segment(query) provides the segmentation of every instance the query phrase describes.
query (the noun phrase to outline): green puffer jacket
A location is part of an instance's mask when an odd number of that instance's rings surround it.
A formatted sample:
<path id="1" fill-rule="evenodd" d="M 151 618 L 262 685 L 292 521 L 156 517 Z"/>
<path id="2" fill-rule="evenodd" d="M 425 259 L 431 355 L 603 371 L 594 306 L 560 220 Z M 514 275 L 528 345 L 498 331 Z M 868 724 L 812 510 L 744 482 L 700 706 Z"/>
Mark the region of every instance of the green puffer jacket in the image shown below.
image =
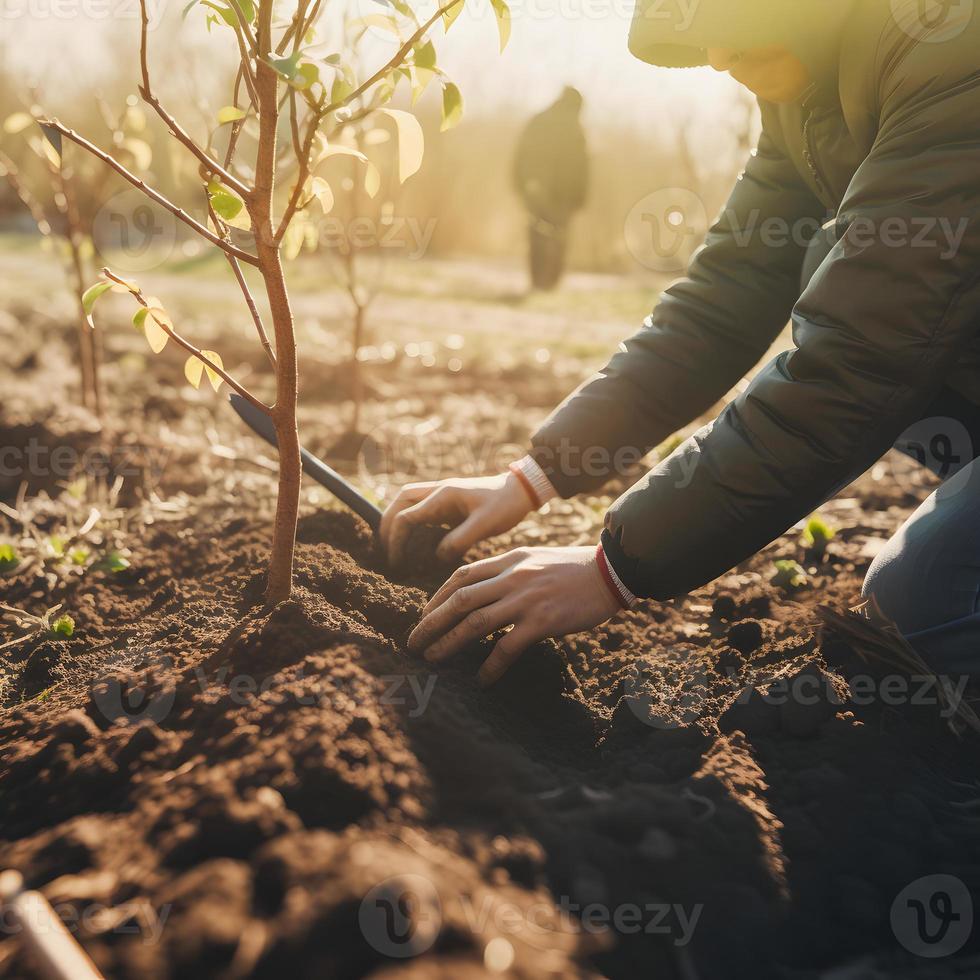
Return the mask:
<path id="1" fill-rule="evenodd" d="M 980 139 L 980 10 L 967 0 L 809 0 L 700 0 L 699 4 L 642 0 L 631 37 L 632 52 L 652 63 L 673 67 L 704 64 L 706 47 L 744 48 L 787 43 L 809 66 L 814 83 L 798 104 L 762 104 L 764 132 L 757 150 L 684 279 L 670 287 L 639 333 L 623 343 L 606 368 L 566 399 L 534 437 L 532 452 L 563 497 L 600 487 L 611 475 L 705 412 L 756 364 L 791 318 L 795 348 L 774 358 L 724 411 L 614 503 L 607 516 L 603 544 L 620 577 L 637 595 L 665 600 L 702 586 L 768 544 L 867 469 L 918 419 L 959 411 L 980 419 Z M 836 243 L 800 296 L 806 237 L 831 218 Z"/>

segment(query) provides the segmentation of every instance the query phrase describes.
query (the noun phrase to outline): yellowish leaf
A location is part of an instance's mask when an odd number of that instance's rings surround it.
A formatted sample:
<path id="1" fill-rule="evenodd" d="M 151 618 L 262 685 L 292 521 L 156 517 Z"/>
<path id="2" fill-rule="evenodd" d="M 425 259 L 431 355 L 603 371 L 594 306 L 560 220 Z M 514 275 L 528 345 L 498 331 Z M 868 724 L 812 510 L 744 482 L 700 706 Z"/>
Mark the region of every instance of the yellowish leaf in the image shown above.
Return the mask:
<path id="1" fill-rule="evenodd" d="M 152 151 L 150 145 L 142 139 L 132 138 L 128 138 L 123 141 L 122 146 L 126 150 L 133 156 L 136 170 L 141 171 L 148 170 L 152 162 Z"/>
<path id="2" fill-rule="evenodd" d="M 328 182 L 320 177 L 313 177 L 310 187 L 312 195 L 316 198 L 325 214 L 329 213 L 333 207 L 335 202 L 332 190 Z"/>
<path id="3" fill-rule="evenodd" d="M 381 176 L 377 167 L 372 163 L 368 161 L 366 167 L 364 184 L 365 190 L 369 197 L 373 199 L 378 194 L 381 184 Z"/>
<path id="4" fill-rule="evenodd" d="M 13 135 L 21 132 L 28 128 L 34 121 L 33 117 L 27 112 L 16 112 L 8 117 L 4 122 L 3 127 L 3 131 L 8 134 Z"/>
<path id="5" fill-rule="evenodd" d="M 184 370 L 185 378 L 195 389 L 199 388 L 203 373 L 204 365 L 202 361 L 195 355 L 190 355 L 185 363 Z"/>
<path id="6" fill-rule="evenodd" d="M 165 348 L 169 339 L 169 331 L 173 330 L 172 321 L 159 300 L 154 297 L 147 297 L 148 311 L 143 323 L 143 332 L 153 353 L 158 354 Z"/>
<path id="7" fill-rule="evenodd" d="M 218 391 L 223 381 L 223 377 L 208 364 L 204 364 L 204 369 L 210 383 L 214 391 Z M 218 353 L 210 350 L 201 350 L 203 354 L 220 369 L 224 370 L 223 360 Z"/>
<path id="8" fill-rule="evenodd" d="M 507 45 L 511 34 L 511 13 L 506 0 L 490 0 L 497 20 L 500 42 L 500 51 L 503 52 Z"/>
<path id="9" fill-rule="evenodd" d="M 464 8 L 464 4 L 463 0 L 459 0 L 459 2 L 448 10 L 443 15 L 443 20 L 444 30 L 447 32 L 455 21 L 459 16 Z"/>
<path id="10" fill-rule="evenodd" d="M 224 125 L 231 122 L 239 120 L 245 117 L 246 113 L 243 109 L 233 106 L 225 106 L 218 111 L 217 116 L 218 125 Z"/>
<path id="11" fill-rule="evenodd" d="M 424 136 L 421 125 L 415 116 L 406 111 L 385 108 L 377 110 L 390 118 L 395 124 L 398 135 L 399 172 L 399 182 L 402 183 L 418 171 L 421 166 L 424 152 Z"/>

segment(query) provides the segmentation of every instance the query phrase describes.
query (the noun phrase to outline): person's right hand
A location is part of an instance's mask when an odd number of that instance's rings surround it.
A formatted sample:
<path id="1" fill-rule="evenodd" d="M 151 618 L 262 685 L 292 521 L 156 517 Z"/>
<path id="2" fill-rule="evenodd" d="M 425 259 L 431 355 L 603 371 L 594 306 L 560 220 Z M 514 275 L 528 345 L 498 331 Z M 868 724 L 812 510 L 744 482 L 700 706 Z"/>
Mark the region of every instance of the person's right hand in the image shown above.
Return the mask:
<path id="1" fill-rule="evenodd" d="M 534 507 L 528 492 L 513 472 L 497 476 L 410 484 L 402 488 L 383 514 L 379 532 L 382 543 L 390 561 L 395 565 L 401 560 L 404 547 L 412 527 L 418 525 L 450 525 L 455 529 L 446 534 L 437 551 L 437 557 L 446 562 L 461 558 L 470 547 L 482 540 L 506 532 L 518 524 Z"/>

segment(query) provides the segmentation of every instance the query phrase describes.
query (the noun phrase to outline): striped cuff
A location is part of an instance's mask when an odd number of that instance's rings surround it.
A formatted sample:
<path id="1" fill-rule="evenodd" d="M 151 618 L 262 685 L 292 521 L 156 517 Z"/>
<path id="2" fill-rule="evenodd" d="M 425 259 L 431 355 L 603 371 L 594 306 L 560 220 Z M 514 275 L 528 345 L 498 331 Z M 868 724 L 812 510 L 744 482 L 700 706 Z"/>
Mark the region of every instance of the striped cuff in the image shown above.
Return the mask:
<path id="1" fill-rule="evenodd" d="M 552 499 L 557 496 L 557 492 L 540 466 L 532 457 L 528 455 L 516 462 L 510 464 L 509 469 L 523 485 L 536 509 L 539 509 Z"/>
<path id="2" fill-rule="evenodd" d="M 639 600 L 624 584 L 607 558 L 601 542 L 597 547 L 595 556 L 597 565 L 604 582 L 615 600 L 619 603 L 622 608 L 627 610 L 633 608 L 638 604 Z"/>

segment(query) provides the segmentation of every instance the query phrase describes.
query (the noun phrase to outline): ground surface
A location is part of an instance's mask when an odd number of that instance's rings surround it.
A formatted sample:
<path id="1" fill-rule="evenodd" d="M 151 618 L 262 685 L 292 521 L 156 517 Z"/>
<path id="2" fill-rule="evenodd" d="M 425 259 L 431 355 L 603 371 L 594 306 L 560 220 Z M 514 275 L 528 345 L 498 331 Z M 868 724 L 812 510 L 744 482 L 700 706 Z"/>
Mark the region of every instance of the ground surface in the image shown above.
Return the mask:
<path id="1" fill-rule="evenodd" d="M 841 641 L 814 633 L 817 605 L 853 605 L 874 552 L 928 490 L 930 482 L 891 456 L 822 511 L 839 532 L 823 559 L 804 553 L 797 530 L 710 587 L 666 605 L 646 605 L 588 636 L 536 647 L 497 689 L 481 692 L 474 679 L 482 648 L 438 670 L 405 654 L 405 638 L 441 571 L 430 566 L 389 577 L 374 552 L 368 529 L 312 488 L 305 490 L 294 599 L 267 614 L 259 606 L 276 464 L 213 396 L 181 387 L 178 359 L 148 361 L 129 327 L 110 335 L 112 409 L 104 432 L 71 406 L 73 375 L 62 322 L 16 306 L 0 319 L 0 343 L 13 354 L 0 416 L 0 446 L 23 450 L 0 478 L 0 544 L 13 544 L 21 562 L 1 579 L 2 603 L 38 615 L 57 603 L 76 621 L 71 638 L 37 634 L 2 650 L 0 866 L 17 868 L 50 899 L 109 977 L 605 976 L 656 978 L 978 976 L 978 938 L 961 942 L 964 916 L 932 947 L 915 929 L 915 902 L 928 912 L 937 890 L 980 893 L 977 741 L 952 736 L 940 705 L 913 705 L 899 692 L 848 700 L 847 680 L 869 672 Z M 493 471 L 523 445 L 529 429 L 594 362 L 601 337 L 576 329 L 588 315 L 569 313 L 569 336 L 558 336 L 562 300 L 465 302 L 466 269 L 452 288 L 406 300 L 395 353 L 370 363 L 366 447 L 355 461 L 338 463 L 379 499 L 405 479 Z M 304 372 L 303 441 L 324 455 L 342 433 L 344 370 L 319 346 Z M 561 503 L 488 547 L 595 541 L 605 499 Z M 220 346 L 226 365 L 262 377 L 252 341 L 239 330 Z M 809 582 L 790 593 L 771 583 L 774 559 L 800 560 Z M 26 968 L 16 937 L 0 939 L 0 972 L 18 977 Z M 493 323 L 526 339 L 501 364 Z M 331 334 L 340 313 L 306 324 L 311 337 Z M 109 476 L 96 472 L 99 448 L 110 452 Z M 0 644 L 19 635 L 8 618 Z"/>

